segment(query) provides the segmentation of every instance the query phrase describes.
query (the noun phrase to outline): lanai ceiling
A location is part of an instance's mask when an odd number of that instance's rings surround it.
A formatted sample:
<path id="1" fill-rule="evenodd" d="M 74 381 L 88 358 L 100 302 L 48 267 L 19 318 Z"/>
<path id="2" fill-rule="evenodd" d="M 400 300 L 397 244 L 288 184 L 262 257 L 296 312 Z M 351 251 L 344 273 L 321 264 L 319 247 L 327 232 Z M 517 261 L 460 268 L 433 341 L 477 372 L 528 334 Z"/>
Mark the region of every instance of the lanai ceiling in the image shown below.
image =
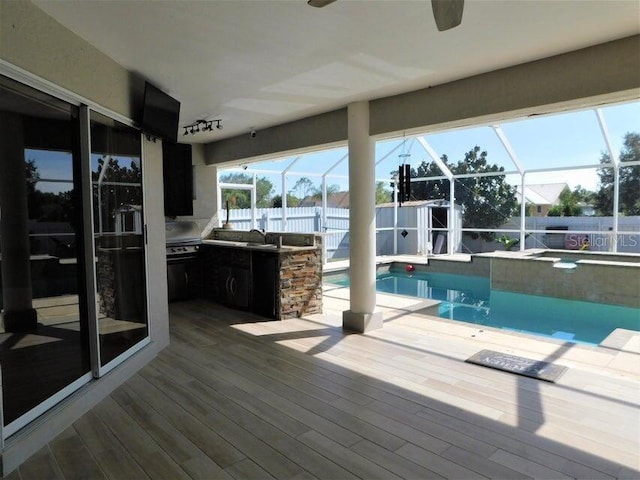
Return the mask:
<path id="1" fill-rule="evenodd" d="M 431 86 L 640 33 L 640 3 L 636 1 L 568 1 L 466 0 L 462 24 L 453 30 L 437 32 L 428 0 L 340 0 L 322 9 L 307 6 L 306 0 L 111 1 L 34 1 L 37 6 L 129 70 L 136 72 L 182 102 L 181 126 L 199 119 L 221 119 L 224 129 L 179 139 L 190 142 L 210 142 L 339 108 L 355 100 L 372 99 Z"/>

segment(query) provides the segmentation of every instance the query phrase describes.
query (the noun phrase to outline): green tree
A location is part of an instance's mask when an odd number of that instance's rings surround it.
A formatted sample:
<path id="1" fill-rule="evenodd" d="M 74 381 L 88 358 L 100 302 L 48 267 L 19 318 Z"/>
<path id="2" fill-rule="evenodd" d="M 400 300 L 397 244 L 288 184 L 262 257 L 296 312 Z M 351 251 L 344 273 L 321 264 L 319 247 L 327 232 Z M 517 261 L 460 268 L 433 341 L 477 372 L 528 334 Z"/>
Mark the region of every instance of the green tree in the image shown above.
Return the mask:
<path id="1" fill-rule="evenodd" d="M 416 200 L 433 199 L 444 199 L 449 197 L 449 181 L 446 179 L 433 180 L 416 182 L 411 182 L 411 198 Z M 424 161 L 414 170 L 412 167 L 411 172 L 412 178 L 418 178 L 441 177 L 443 173 L 435 162 L 428 162 Z M 445 164 L 448 164 L 448 156 L 443 154 L 441 158 Z"/>
<path id="2" fill-rule="evenodd" d="M 547 216 L 563 216 L 567 217 L 572 216 L 581 216 L 582 214 L 584 204 L 592 203 L 594 195 L 594 192 L 589 191 L 578 185 L 573 191 L 568 187 L 564 188 L 559 197 L 559 203 L 551 208 L 547 214 Z"/>
<path id="3" fill-rule="evenodd" d="M 620 155 L 619 182 L 619 211 L 624 215 L 640 215 L 640 165 L 624 166 L 624 163 L 640 161 L 640 132 L 629 132 L 624 135 L 623 145 Z M 614 174 L 612 167 L 598 169 L 599 187 L 595 195 L 595 206 L 600 215 L 613 215 Z M 601 153 L 600 164 L 610 164 L 610 157 L 608 153 Z"/>
<path id="4" fill-rule="evenodd" d="M 287 207 L 295 207 L 299 205 L 300 204 L 300 200 L 296 197 L 290 194 L 287 194 Z M 282 206 L 282 195 L 277 195 L 273 197 L 272 202 L 272 207 L 275 208 L 281 208 Z"/>
<path id="5" fill-rule="evenodd" d="M 25 162 L 26 164 L 26 171 L 27 189 L 27 193 L 30 194 L 34 192 L 36 188 L 36 185 L 40 178 L 40 175 L 35 164 L 35 159 L 29 159 Z"/>
<path id="6" fill-rule="evenodd" d="M 93 190 L 93 197 L 95 208 L 100 208 L 104 231 L 114 231 L 116 219 L 115 214 L 116 209 L 124 205 L 142 206 L 142 175 L 139 160 L 127 157 L 103 157 L 98 159 L 98 168 L 92 172 L 92 180 L 96 186 Z M 104 168 L 107 168 L 103 177 L 103 183 L 97 188 L 97 183 Z M 94 220 L 98 229 L 99 215 L 95 215 Z M 100 188 L 100 194 L 101 202 L 98 201 L 98 188 Z"/>
<path id="7" fill-rule="evenodd" d="M 337 184 L 332 184 L 327 186 L 326 191 L 327 197 L 329 197 L 340 192 L 340 186 Z M 317 188 L 315 193 L 311 194 L 311 198 L 316 199 L 321 199 L 322 197 L 322 190 Z"/>
<path id="8" fill-rule="evenodd" d="M 569 187 L 565 187 L 560 194 L 558 203 L 551 208 L 547 214 L 547 216 L 555 217 L 562 216 L 580 216 L 582 212 L 582 208 L 578 204 L 577 198 L 573 194 Z"/>
<path id="9" fill-rule="evenodd" d="M 376 204 L 381 204 L 390 202 L 392 196 L 391 191 L 385 188 L 385 182 L 380 181 L 376 183 L 376 187 L 375 198 Z"/>
<path id="10" fill-rule="evenodd" d="M 308 197 L 313 197 L 321 195 L 321 191 L 309 178 L 305 177 L 301 177 L 294 185 L 292 189 L 288 193 L 296 197 L 300 200 L 302 200 Z"/>
<path id="11" fill-rule="evenodd" d="M 481 228 L 486 229 L 498 227 L 503 224 L 516 213 L 518 204 L 515 194 L 515 188 L 506 182 L 505 175 L 479 177 L 455 178 L 455 202 L 463 207 L 463 224 L 465 228 Z M 455 163 L 450 162 L 445 154 L 440 158 L 454 175 L 478 173 L 501 172 L 505 170 L 501 166 L 488 164 L 487 151 L 482 150 L 478 145 L 465 153 L 464 158 Z M 428 181 L 412 183 L 411 192 L 412 199 L 449 199 L 449 179 L 437 179 Z M 440 177 L 444 174 L 435 163 L 423 161 L 416 169 L 412 169 L 412 177 Z M 493 239 L 494 235 L 488 232 L 484 232 L 479 235 L 488 240 Z"/>
<path id="12" fill-rule="evenodd" d="M 247 208 L 251 208 L 251 194 L 249 190 L 231 189 L 224 189 L 222 197 L 223 203 L 228 201 L 231 207 L 240 209 Z M 271 197 L 274 191 L 272 182 L 267 177 L 260 177 L 256 179 L 256 206 L 259 208 L 269 208 L 272 203 Z M 253 182 L 253 176 L 245 173 L 230 173 L 220 176 L 220 183 L 245 184 L 251 185 Z"/>
<path id="13" fill-rule="evenodd" d="M 41 222 L 56 222 L 73 223 L 74 217 L 73 190 L 57 193 L 43 192 L 37 188 L 37 184 L 41 177 L 34 159 L 30 159 L 25 162 L 27 186 L 27 206 L 29 219 Z"/>
<path id="14" fill-rule="evenodd" d="M 595 199 L 596 192 L 591 191 L 584 188 L 580 185 L 577 185 L 573 191 L 572 194 L 576 199 L 578 203 L 582 203 L 589 204 L 593 203 Z"/>

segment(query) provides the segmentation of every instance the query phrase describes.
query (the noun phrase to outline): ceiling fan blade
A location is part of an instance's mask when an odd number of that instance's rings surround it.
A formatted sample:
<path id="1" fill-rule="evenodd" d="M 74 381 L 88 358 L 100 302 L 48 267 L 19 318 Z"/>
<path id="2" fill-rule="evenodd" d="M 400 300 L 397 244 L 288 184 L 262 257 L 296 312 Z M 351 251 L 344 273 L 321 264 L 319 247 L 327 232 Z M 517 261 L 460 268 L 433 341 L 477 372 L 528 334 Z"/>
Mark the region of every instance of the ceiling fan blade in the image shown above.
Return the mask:
<path id="1" fill-rule="evenodd" d="M 308 0 L 307 2 L 309 6 L 317 7 L 319 8 L 324 7 L 336 1 L 337 0 Z"/>
<path id="2" fill-rule="evenodd" d="M 433 13 L 436 24 L 439 31 L 444 31 L 455 27 L 461 24 L 464 5 L 464 0 L 431 0 Z"/>

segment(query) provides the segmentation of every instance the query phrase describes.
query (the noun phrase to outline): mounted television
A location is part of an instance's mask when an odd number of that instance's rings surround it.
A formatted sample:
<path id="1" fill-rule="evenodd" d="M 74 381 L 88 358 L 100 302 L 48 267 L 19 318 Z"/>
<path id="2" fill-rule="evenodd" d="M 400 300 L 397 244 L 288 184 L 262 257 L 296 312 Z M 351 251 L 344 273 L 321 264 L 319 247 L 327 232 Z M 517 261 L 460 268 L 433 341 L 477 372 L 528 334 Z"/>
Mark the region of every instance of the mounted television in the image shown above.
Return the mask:
<path id="1" fill-rule="evenodd" d="M 160 90 L 146 81 L 145 88 L 142 119 L 142 131 L 147 134 L 175 143 L 177 142 L 179 124 L 180 102 Z"/>

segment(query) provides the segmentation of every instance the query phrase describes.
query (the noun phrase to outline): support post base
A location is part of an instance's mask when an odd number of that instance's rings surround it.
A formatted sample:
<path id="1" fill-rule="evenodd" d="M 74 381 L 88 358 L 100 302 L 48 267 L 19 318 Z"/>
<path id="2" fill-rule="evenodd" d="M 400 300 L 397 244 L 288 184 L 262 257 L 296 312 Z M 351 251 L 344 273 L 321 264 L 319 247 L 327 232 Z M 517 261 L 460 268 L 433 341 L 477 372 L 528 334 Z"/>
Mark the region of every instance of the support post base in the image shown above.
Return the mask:
<path id="1" fill-rule="evenodd" d="M 378 329 L 383 327 L 383 319 L 382 312 L 379 311 L 371 313 L 360 313 L 349 310 L 343 312 L 343 328 L 349 330 L 364 333 L 368 331 Z"/>
<path id="2" fill-rule="evenodd" d="M 34 330 L 37 328 L 37 313 L 35 309 L 30 309 L 11 311 L 7 312 L 7 311 L 2 312 L 2 320 L 4 328 L 6 332 L 18 332 Z"/>

